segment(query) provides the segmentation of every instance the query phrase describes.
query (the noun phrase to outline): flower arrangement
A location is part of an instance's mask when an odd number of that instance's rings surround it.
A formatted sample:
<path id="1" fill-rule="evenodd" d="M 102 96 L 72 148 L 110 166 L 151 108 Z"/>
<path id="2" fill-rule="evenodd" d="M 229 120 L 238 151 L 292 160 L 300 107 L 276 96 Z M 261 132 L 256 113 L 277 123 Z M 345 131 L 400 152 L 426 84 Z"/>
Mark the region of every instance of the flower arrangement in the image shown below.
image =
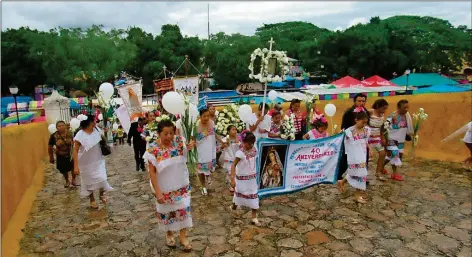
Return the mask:
<path id="1" fill-rule="evenodd" d="M 238 111 L 239 107 L 235 104 L 229 104 L 231 105 L 226 105 L 222 111 L 216 114 L 216 133 L 220 135 L 225 136 L 227 135 L 227 126 L 232 125 L 236 126 L 238 133 L 239 133 L 245 129 L 245 123 L 241 120 L 240 119 L 238 115 Z"/>
<path id="2" fill-rule="evenodd" d="M 293 114 L 289 116 L 287 115 L 284 116 L 282 125 L 280 129 L 280 136 L 282 139 L 289 140 L 295 140 L 295 133 L 296 131 L 294 123 L 294 116 Z"/>
<path id="3" fill-rule="evenodd" d="M 413 148 L 417 146 L 419 139 L 418 132 L 423 121 L 427 119 L 428 118 L 428 114 L 425 113 L 423 108 L 418 108 L 420 109 L 411 116 L 413 116 L 414 130 L 413 145 L 412 143 Z"/>
<path id="4" fill-rule="evenodd" d="M 253 51 L 251 55 L 251 59 L 250 64 L 248 68 L 251 72 L 248 78 L 254 79 L 258 79 L 261 83 L 272 82 L 279 82 L 283 81 L 284 75 L 288 73 L 290 69 L 286 66 L 288 63 L 288 57 L 286 56 L 286 52 L 282 51 L 271 51 L 266 48 L 262 49 L 258 48 Z M 278 75 L 273 76 L 272 74 L 268 74 L 269 72 L 268 68 L 269 64 L 269 59 L 276 58 L 282 73 L 282 78 Z M 259 74 L 254 75 L 254 62 L 259 55 L 261 58 L 261 65 Z"/>
<path id="5" fill-rule="evenodd" d="M 144 128 L 143 133 L 140 135 L 145 138 L 145 141 L 149 143 L 153 142 L 158 139 L 158 135 L 157 131 L 158 123 L 163 120 L 172 120 L 169 116 L 164 114 L 164 115 L 157 117 L 156 118 L 154 122 L 151 122 L 145 125 Z M 176 123 L 174 122 L 173 122 L 174 124 Z"/>
<path id="6" fill-rule="evenodd" d="M 197 117 L 192 117 L 190 106 L 190 101 L 188 97 L 182 94 L 184 101 L 185 107 L 185 111 L 181 117 L 181 122 L 182 132 L 185 138 L 189 140 L 193 138 L 198 134 L 197 127 Z M 198 163 L 198 153 L 195 147 L 194 149 L 188 151 L 187 162 L 187 166 L 191 175 L 196 174 L 196 167 Z M 162 119 L 164 115 L 162 115 L 161 118 Z"/>
<path id="7" fill-rule="evenodd" d="M 307 130 L 308 132 L 311 128 L 310 129 L 310 124 L 313 123 L 312 117 L 315 116 L 311 113 L 312 111 L 313 103 L 314 101 L 319 99 L 318 95 L 310 96 L 306 95 L 306 96 L 303 100 L 306 110 L 306 118 Z"/>

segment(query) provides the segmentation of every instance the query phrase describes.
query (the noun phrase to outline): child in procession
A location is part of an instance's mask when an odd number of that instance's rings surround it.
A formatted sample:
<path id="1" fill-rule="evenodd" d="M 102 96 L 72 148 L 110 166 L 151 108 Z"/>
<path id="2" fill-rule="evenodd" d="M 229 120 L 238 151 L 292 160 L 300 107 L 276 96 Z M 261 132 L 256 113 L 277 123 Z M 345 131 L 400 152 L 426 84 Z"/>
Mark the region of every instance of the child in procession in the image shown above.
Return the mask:
<path id="1" fill-rule="evenodd" d="M 273 139 L 276 138 L 280 138 L 282 122 L 282 116 L 281 112 L 276 110 L 277 109 L 272 109 L 274 110 L 271 110 L 270 114 L 272 118 L 270 129 L 268 135 L 268 137 Z"/>
<path id="2" fill-rule="evenodd" d="M 236 210 L 237 206 L 245 206 L 252 209 L 252 224 L 257 226 L 261 225 L 257 218 L 257 213 L 259 208 L 258 187 L 256 169 L 256 162 L 257 150 L 254 145 L 256 138 L 252 132 L 248 131 L 243 131 L 241 134 L 242 143 L 240 148 L 236 153 L 234 161 L 231 168 L 231 181 L 232 185 L 235 189 L 233 201 L 231 208 L 232 211 Z"/>
<path id="3" fill-rule="evenodd" d="M 357 112 L 355 116 L 355 125 L 348 128 L 345 131 L 344 145 L 347 156 L 348 167 L 346 176 L 337 182 L 339 191 L 343 192 L 345 188 L 345 183 L 348 182 L 352 187 L 356 188 L 355 197 L 357 202 L 362 203 L 367 203 L 367 198 L 362 194 L 366 189 L 367 173 L 367 164 L 366 166 L 367 159 L 368 139 L 370 135 L 370 129 L 367 125 L 369 116 L 364 112 Z"/>
<path id="4" fill-rule="evenodd" d="M 314 128 L 309 131 L 303 137 L 303 139 L 307 139 L 312 140 L 316 139 L 325 138 L 329 136 L 328 131 L 327 133 L 328 126 L 328 122 L 326 118 L 322 115 L 316 115 L 312 124 Z"/>
<path id="5" fill-rule="evenodd" d="M 227 128 L 228 136 L 222 139 L 223 143 L 224 166 L 223 166 L 226 172 L 226 182 L 231 192 L 234 192 L 234 188 L 231 184 L 231 168 L 233 163 L 235 159 L 236 153 L 239 149 L 240 145 L 240 142 L 238 138 L 237 128 L 233 125 L 229 125 Z"/>
<path id="6" fill-rule="evenodd" d="M 120 124 L 116 132 L 117 138 L 120 145 L 123 145 L 124 143 L 124 130 L 122 126 Z"/>
<path id="7" fill-rule="evenodd" d="M 267 138 L 269 130 L 270 130 L 271 118 L 268 114 L 269 110 L 269 108 L 268 104 L 265 104 L 265 108 L 263 104 L 264 103 L 260 103 L 258 107 L 258 111 L 256 114 L 252 114 L 252 117 L 250 122 L 249 123 L 249 130 L 253 133 L 256 138 L 256 140 L 259 138 Z M 262 113 L 263 107 L 264 109 L 264 113 Z"/>
<path id="8" fill-rule="evenodd" d="M 209 195 L 206 187 L 211 185 L 211 173 L 213 172 L 216 165 L 216 141 L 222 143 L 220 136 L 216 134 L 216 130 L 215 126 L 214 121 L 210 119 L 210 113 L 208 109 L 204 109 L 200 111 L 200 119 L 197 123 L 197 132 L 196 139 L 198 156 L 198 160 L 197 169 L 198 175 L 202 188 L 202 195 Z"/>

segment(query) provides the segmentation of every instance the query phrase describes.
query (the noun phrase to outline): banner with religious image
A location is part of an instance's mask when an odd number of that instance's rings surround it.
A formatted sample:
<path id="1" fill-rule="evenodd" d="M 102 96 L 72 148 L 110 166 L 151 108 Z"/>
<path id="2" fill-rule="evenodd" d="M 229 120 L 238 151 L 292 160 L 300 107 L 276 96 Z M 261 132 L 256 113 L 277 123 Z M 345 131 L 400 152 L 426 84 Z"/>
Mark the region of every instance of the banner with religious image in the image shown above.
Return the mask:
<path id="1" fill-rule="evenodd" d="M 140 82 L 133 84 L 129 84 L 122 86 L 117 87 L 118 92 L 120 96 L 123 101 L 123 103 L 127 108 L 128 112 L 130 116 L 130 120 L 132 121 L 137 118 L 143 117 L 142 100 L 142 85 Z"/>
<path id="2" fill-rule="evenodd" d="M 187 96 L 192 103 L 198 106 L 198 99 L 199 91 L 198 89 L 199 79 L 198 75 L 193 77 L 179 78 L 174 78 L 174 83 L 173 81 L 174 87 L 176 92 L 182 93 L 183 95 Z"/>
<path id="3" fill-rule="evenodd" d="M 260 198 L 283 194 L 291 193 L 302 190 L 321 183 L 335 183 L 337 178 L 338 166 L 341 156 L 341 149 L 343 144 L 344 134 L 342 133 L 326 138 L 314 140 L 292 141 L 262 138 L 257 141 L 259 151 L 257 162 L 257 180 L 259 185 L 259 189 L 258 193 Z"/>

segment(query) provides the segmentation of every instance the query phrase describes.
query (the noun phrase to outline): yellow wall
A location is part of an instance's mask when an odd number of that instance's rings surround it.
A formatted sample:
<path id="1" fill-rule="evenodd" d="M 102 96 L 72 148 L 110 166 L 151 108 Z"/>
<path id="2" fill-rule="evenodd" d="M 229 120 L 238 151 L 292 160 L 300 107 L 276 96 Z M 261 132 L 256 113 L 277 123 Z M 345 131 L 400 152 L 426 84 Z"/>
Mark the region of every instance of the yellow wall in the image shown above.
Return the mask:
<path id="1" fill-rule="evenodd" d="M 388 113 L 393 112 L 396 108 L 396 103 L 402 99 L 407 99 L 410 104 L 410 113 L 416 112 L 421 106 L 429 116 L 420 129 L 419 136 L 419 143 L 415 151 L 415 155 L 419 157 L 436 160 L 457 162 L 462 160 L 470 154 L 464 143 L 459 138 L 443 144 L 440 141 L 464 125 L 472 120 L 472 92 L 465 92 L 464 93 L 430 94 L 398 96 L 376 97 L 369 97 L 367 100 L 367 106 L 369 109 L 376 99 L 385 98 L 389 103 Z M 338 125 L 338 131 L 340 127 L 343 112 L 353 104 L 353 99 L 348 99 L 344 100 L 338 99 L 336 100 L 322 100 L 317 104 L 317 108 L 323 111 L 326 104 L 331 103 L 337 107 L 337 111 L 333 119 L 333 123 Z M 287 110 L 290 103 L 283 103 L 283 109 Z M 411 146 L 407 145 L 405 149 L 408 155 Z M 252 104 L 253 111 L 257 111 L 257 106 Z M 304 109 L 303 103 L 301 108 Z"/>
<path id="2" fill-rule="evenodd" d="M 2 197 L 1 210 L 2 216 L 1 220 L 2 224 L 2 235 L 5 236 L 4 233 L 24 194 L 30 186 L 37 171 L 42 167 L 44 168 L 43 162 L 47 156 L 47 147 L 49 136 L 48 128 L 46 123 L 32 123 L 24 125 L 2 128 L 1 133 L 1 147 L 2 163 L 1 161 L 2 177 L 1 183 Z"/>

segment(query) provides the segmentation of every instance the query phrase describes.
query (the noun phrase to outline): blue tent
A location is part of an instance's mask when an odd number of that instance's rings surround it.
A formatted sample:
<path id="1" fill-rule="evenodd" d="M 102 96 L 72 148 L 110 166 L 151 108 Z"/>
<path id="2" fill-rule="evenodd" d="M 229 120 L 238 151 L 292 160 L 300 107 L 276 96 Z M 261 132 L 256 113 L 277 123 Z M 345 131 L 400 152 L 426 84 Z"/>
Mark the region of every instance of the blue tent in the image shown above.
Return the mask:
<path id="1" fill-rule="evenodd" d="M 7 112 L 7 108 L 8 104 L 13 103 L 14 103 L 14 98 L 11 96 L 7 96 L 9 97 L 2 97 L 1 100 L 1 113 L 5 114 Z M 25 103 L 25 102 L 29 104 L 29 102 L 33 100 L 31 97 L 25 96 L 17 96 L 17 102 L 20 103 Z"/>
<path id="2" fill-rule="evenodd" d="M 461 92 L 465 92 L 470 91 L 470 90 L 466 88 L 462 88 L 457 86 L 447 85 L 432 85 L 434 86 L 430 86 L 418 88 L 418 89 L 413 91 L 413 94 L 417 94 L 436 93 L 444 93 Z"/>
<path id="3" fill-rule="evenodd" d="M 436 73 L 412 73 L 410 74 L 401 76 L 397 78 L 391 80 L 391 82 L 397 85 L 402 86 L 413 86 L 417 87 L 421 86 L 442 85 L 455 85 L 459 83 L 455 81 Z"/>

